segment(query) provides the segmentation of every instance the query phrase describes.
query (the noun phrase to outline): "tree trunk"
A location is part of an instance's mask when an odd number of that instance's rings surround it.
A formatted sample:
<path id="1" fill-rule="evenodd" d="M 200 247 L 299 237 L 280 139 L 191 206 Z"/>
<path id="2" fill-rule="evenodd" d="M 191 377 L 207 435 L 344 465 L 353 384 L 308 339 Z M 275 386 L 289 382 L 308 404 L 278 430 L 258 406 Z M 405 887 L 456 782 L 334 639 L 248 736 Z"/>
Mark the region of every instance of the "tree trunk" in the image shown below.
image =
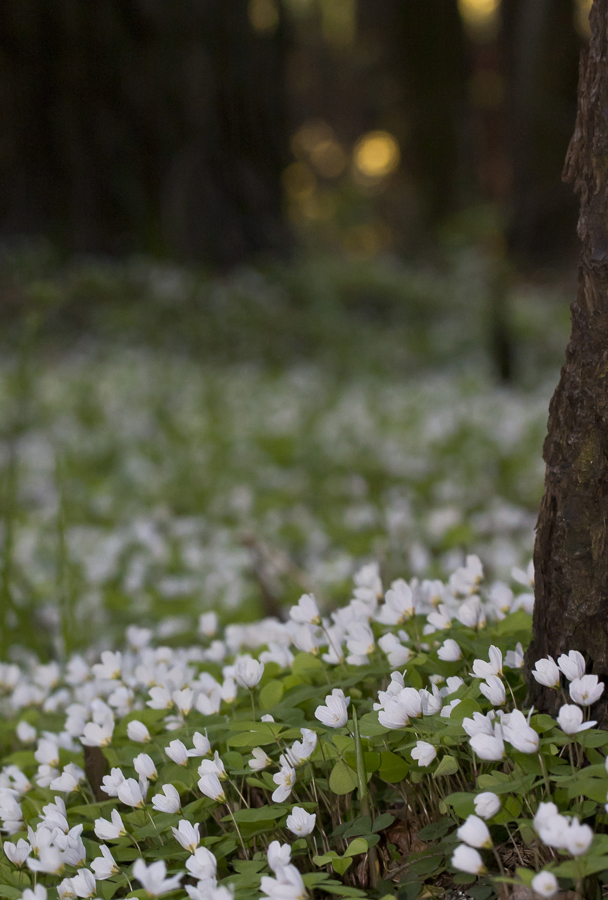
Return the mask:
<path id="1" fill-rule="evenodd" d="M 608 117 L 608 0 L 594 0 L 590 18 L 591 36 L 589 49 L 582 54 L 576 126 L 567 156 L 564 179 L 573 182 L 581 200 L 578 233 L 582 242 L 577 299 L 571 305 L 572 331 L 560 380 L 550 405 L 548 431 L 543 450 L 546 464 L 545 490 L 538 521 L 534 555 L 536 592 L 532 642 L 525 658 L 532 704 L 553 713 L 562 702 L 556 692 L 541 687 L 529 675 L 537 659 L 577 649 L 587 658 L 587 670 L 606 680 L 608 673 Z M 606 691 L 592 715 L 605 723 L 608 719 L 608 696 Z"/>

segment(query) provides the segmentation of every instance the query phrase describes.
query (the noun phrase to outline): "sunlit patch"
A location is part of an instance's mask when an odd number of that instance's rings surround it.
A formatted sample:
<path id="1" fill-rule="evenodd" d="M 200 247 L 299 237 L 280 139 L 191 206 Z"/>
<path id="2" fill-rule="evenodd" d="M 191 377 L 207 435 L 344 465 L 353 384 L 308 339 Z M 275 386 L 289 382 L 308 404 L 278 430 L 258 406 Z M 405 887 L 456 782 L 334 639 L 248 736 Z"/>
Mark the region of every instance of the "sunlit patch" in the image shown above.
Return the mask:
<path id="1" fill-rule="evenodd" d="M 298 161 L 289 165 L 284 171 L 282 175 L 282 182 L 285 191 L 290 198 L 296 200 L 301 200 L 311 195 L 315 191 L 316 183 L 315 177 L 309 166 L 302 162 Z"/>
<path id="2" fill-rule="evenodd" d="M 397 169 L 400 161 L 400 153 L 399 146 L 396 140 L 390 133 L 383 131 L 375 131 L 368 133 L 361 137 L 355 146 L 354 153 L 354 164 L 359 173 L 368 178 L 375 179 L 382 179 Z"/>
<path id="3" fill-rule="evenodd" d="M 250 0 L 248 7 L 248 17 L 253 30 L 259 33 L 272 34 L 276 29 L 279 23 L 279 10 L 276 0 Z"/>

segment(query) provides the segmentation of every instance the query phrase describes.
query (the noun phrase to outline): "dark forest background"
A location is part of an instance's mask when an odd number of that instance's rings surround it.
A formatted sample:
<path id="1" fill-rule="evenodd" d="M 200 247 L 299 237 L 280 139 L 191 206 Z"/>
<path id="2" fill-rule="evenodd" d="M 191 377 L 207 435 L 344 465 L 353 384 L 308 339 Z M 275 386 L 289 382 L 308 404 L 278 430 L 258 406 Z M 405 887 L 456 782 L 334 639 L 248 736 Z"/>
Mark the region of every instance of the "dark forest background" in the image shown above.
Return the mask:
<path id="1" fill-rule="evenodd" d="M 383 253 L 420 254 L 463 240 L 475 240 L 500 265 L 507 258 L 520 267 L 556 264 L 574 250 L 576 203 L 559 176 L 574 123 L 579 53 L 586 40 L 588 3 L 569 0 L 249 0 L 5 0 L 0 7 L 0 238 L 44 237 L 63 253 L 148 254 L 223 270 L 245 262 L 288 258 L 302 248 L 321 248 L 366 258 Z"/>

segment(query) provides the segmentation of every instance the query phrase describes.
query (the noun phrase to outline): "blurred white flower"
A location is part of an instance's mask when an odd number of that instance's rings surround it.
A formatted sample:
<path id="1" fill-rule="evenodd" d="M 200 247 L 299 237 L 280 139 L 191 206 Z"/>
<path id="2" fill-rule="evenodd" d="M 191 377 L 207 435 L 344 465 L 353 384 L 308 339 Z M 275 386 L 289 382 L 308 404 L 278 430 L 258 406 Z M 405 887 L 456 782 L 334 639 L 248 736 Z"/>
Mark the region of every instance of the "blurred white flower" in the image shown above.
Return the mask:
<path id="1" fill-rule="evenodd" d="M 318 625 L 322 622 L 315 598 L 312 594 L 305 594 L 300 597 L 297 605 L 291 607 L 289 615 L 292 620 L 299 624 L 307 624 Z"/>
<path id="2" fill-rule="evenodd" d="M 166 866 L 164 860 L 154 862 L 147 866 L 143 859 L 137 859 L 133 865 L 133 876 L 142 886 L 148 895 L 152 897 L 157 897 L 174 890 L 179 887 L 183 875 L 179 874 L 168 878 L 166 876 Z"/>
<path id="3" fill-rule="evenodd" d="M 533 877 L 531 884 L 534 892 L 540 895 L 540 896 L 549 897 L 553 896 L 559 889 L 558 881 L 553 873 L 548 871 L 541 871 Z"/>
<path id="4" fill-rule="evenodd" d="M 145 743 L 150 741 L 151 737 L 147 727 L 140 720 L 131 720 L 127 725 L 127 735 L 130 740 L 139 743 Z"/>
<path id="5" fill-rule="evenodd" d="M 452 639 L 446 639 L 440 648 L 438 649 L 437 654 L 440 659 L 444 661 L 458 661 L 461 657 L 461 650 L 457 642 Z"/>
<path id="6" fill-rule="evenodd" d="M 489 830 L 483 819 L 475 815 L 469 815 L 463 825 L 458 828 L 457 833 L 459 838 L 471 847 L 488 849 L 492 847 L 492 841 Z"/>
<path id="7" fill-rule="evenodd" d="M 480 817 L 487 820 L 493 817 L 498 812 L 501 807 L 501 801 L 499 796 L 492 792 L 488 791 L 479 794 L 474 797 L 474 801 L 475 813 Z"/>
<path id="8" fill-rule="evenodd" d="M 465 844 L 461 844 L 456 847 L 452 856 L 451 862 L 453 867 L 461 871 L 476 875 L 483 874 L 486 870 L 479 852 L 475 849 Z"/>

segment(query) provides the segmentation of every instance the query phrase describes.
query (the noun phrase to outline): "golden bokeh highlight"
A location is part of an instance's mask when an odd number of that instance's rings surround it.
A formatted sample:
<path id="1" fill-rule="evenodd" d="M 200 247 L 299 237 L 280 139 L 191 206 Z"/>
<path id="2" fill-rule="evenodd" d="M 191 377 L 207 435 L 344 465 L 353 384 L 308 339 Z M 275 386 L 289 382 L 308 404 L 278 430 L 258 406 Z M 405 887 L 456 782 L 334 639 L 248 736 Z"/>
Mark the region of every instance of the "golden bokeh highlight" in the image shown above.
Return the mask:
<path id="1" fill-rule="evenodd" d="M 484 41 L 491 40 L 496 37 L 500 26 L 500 12 L 501 0 L 458 0 L 458 8 L 465 27 L 469 35 L 473 40 Z"/>
<path id="2" fill-rule="evenodd" d="M 330 141 L 334 140 L 334 132 L 330 125 L 322 120 L 310 120 L 306 122 L 296 131 L 291 140 L 291 148 L 294 155 L 298 158 L 306 158 L 310 156 L 318 145 L 325 141 Z"/>
<path id="3" fill-rule="evenodd" d="M 587 40 L 589 39 L 590 35 L 589 15 L 592 5 L 592 0 L 575 0 L 574 15 L 574 21 L 576 29 L 580 36 Z"/>
<path id="4" fill-rule="evenodd" d="M 330 179 L 339 177 L 345 170 L 348 161 L 345 153 L 340 144 L 332 138 L 328 138 L 318 142 L 310 151 L 310 161 L 318 173 L 324 178 Z"/>
<path id="5" fill-rule="evenodd" d="M 400 150 L 397 142 L 393 135 L 385 131 L 373 131 L 362 136 L 357 142 L 354 149 L 353 160 L 356 170 L 367 179 L 382 179 L 396 170 L 400 162 Z"/>
<path id="6" fill-rule="evenodd" d="M 250 24 L 254 31 L 263 34 L 273 34 L 279 23 L 279 9 L 276 0 L 249 0 L 248 9 L 248 16 Z"/>

